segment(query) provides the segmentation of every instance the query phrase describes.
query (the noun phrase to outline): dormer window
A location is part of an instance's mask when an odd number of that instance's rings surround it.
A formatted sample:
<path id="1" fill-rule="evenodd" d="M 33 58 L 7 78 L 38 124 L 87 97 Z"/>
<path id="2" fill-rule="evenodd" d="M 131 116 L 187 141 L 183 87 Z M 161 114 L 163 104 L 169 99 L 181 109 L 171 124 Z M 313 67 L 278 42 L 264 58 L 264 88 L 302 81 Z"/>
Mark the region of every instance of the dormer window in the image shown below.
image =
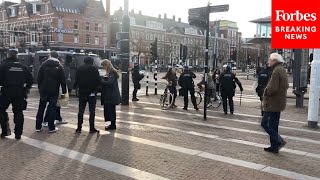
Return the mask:
<path id="1" fill-rule="evenodd" d="M 10 7 L 10 9 L 9 7 L 10 13 L 9 17 L 15 17 L 16 15 L 16 8 L 14 7 Z"/>
<path id="2" fill-rule="evenodd" d="M 41 5 L 39 4 L 32 4 L 33 8 L 33 14 L 36 14 L 40 12 L 41 10 Z"/>

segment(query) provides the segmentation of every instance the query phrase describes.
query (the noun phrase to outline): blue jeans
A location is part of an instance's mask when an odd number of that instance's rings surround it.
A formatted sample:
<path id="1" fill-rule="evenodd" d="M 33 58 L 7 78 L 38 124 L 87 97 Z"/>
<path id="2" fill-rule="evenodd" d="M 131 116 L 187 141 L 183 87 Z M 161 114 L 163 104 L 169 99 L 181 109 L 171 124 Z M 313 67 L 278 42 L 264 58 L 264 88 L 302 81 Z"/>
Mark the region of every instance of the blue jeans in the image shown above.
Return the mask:
<path id="1" fill-rule="evenodd" d="M 36 118 L 36 129 L 40 129 L 42 128 L 43 116 L 46 108 L 48 102 L 49 104 L 47 108 L 47 117 L 49 130 L 53 130 L 55 129 L 55 125 L 54 122 L 56 118 L 56 106 L 58 98 L 58 96 L 52 95 L 44 95 L 46 96 L 41 96 L 40 99 L 38 110 Z"/>
<path id="2" fill-rule="evenodd" d="M 279 146 L 283 141 L 282 137 L 278 134 L 278 130 L 280 117 L 280 112 L 265 112 L 264 111 L 262 120 L 261 125 L 268 134 L 269 134 L 270 138 L 271 148 L 276 149 L 278 149 Z"/>

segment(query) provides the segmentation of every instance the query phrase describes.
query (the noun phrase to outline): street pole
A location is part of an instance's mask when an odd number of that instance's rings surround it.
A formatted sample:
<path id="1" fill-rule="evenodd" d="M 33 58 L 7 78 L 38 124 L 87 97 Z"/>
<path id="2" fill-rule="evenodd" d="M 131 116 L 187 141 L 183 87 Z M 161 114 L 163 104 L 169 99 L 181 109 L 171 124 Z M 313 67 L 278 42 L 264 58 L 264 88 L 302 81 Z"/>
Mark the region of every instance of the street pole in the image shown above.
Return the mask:
<path id="1" fill-rule="evenodd" d="M 318 123 L 319 108 L 320 88 L 320 80 L 319 82 L 320 76 L 320 49 L 315 49 L 314 52 L 313 57 L 314 55 L 314 59 L 311 64 L 311 71 L 309 97 L 308 116 L 308 127 L 311 128 L 319 128 Z"/>
<path id="2" fill-rule="evenodd" d="M 122 66 L 122 93 L 121 91 L 122 96 L 121 101 L 121 105 L 129 105 L 129 50 L 130 52 L 129 45 L 129 32 L 130 24 L 129 13 L 128 8 L 129 4 L 128 0 L 124 0 L 124 12 L 122 22 L 122 33 L 120 46 L 120 50 Z"/>
<path id="3" fill-rule="evenodd" d="M 206 42 L 205 59 L 205 86 L 204 107 L 204 120 L 208 119 L 207 118 L 207 100 L 208 93 L 207 95 L 208 81 L 208 68 L 209 52 L 209 28 L 210 12 L 210 4 L 208 4 L 207 8 L 207 12 L 206 17 L 207 15 L 206 28 Z"/>

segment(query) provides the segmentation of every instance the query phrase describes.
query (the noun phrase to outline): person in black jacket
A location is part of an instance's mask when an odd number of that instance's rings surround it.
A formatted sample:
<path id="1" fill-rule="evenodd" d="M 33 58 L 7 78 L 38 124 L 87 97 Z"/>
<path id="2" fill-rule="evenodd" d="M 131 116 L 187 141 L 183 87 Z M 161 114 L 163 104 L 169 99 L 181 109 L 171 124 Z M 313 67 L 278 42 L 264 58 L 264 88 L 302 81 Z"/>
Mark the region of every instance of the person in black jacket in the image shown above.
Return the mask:
<path id="1" fill-rule="evenodd" d="M 168 72 L 166 74 L 162 79 L 166 79 L 168 82 L 168 86 L 170 93 L 174 94 L 173 95 L 173 99 L 170 99 L 171 105 L 171 107 L 178 107 L 175 105 L 175 101 L 177 96 L 177 88 L 176 90 L 177 83 L 177 79 L 179 78 L 177 78 L 175 70 L 173 68 L 169 68 Z"/>
<path id="2" fill-rule="evenodd" d="M 96 97 L 97 93 L 97 89 L 100 84 L 101 79 L 100 78 L 99 72 L 97 68 L 93 66 L 94 60 L 92 57 L 86 57 L 84 60 L 85 64 L 79 67 L 79 68 L 76 73 L 74 85 L 74 89 L 78 88 L 79 94 L 79 101 L 78 122 L 78 126 L 76 130 L 77 133 L 81 133 L 82 126 L 83 122 L 83 115 L 86 107 L 87 101 L 89 105 L 89 122 L 90 126 L 89 133 L 94 133 L 99 131 L 95 129 L 94 121 L 95 119 Z"/>
<path id="3" fill-rule="evenodd" d="M 256 88 L 256 92 L 259 97 L 260 97 L 260 101 L 262 102 L 262 99 L 264 90 L 266 87 L 268 83 L 270 76 L 270 69 L 267 64 L 266 64 L 263 69 L 258 76 L 258 84 Z M 263 117 L 263 111 L 261 108 L 261 114 Z"/>
<path id="4" fill-rule="evenodd" d="M 132 79 L 134 86 L 133 96 L 132 101 L 139 101 L 139 99 L 137 97 L 137 93 L 140 88 L 141 90 L 141 86 L 140 82 L 144 77 L 144 75 L 142 74 L 140 74 L 139 64 L 135 62 L 134 67 L 132 71 Z"/>
<path id="5" fill-rule="evenodd" d="M 23 132 L 24 117 L 23 112 L 26 108 L 27 104 L 26 99 L 27 99 L 27 95 L 32 87 L 33 82 L 33 78 L 31 73 L 28 67 L 24 64 L 20 63 L 17 57 L 17 50 L 11 48 L 8 52 L 8 59 L 4 63 L 0 65 L 0 86 L 2 86 L 0 93 L 0 122 L 2 131 L 1 138 L 10 135 L 10 129 L 8 121 L 9 121 L 8 113 L 6 111 L 11 103 L 14 115 L 15 131 L 15 138 L 20 139 Z"/>
<path id="6" fill-rule="evenodd" d="M 58 54 L 55 50 L 50 53 L 50 58 L 42 64 L 39 70 L 38 75 L 38 87 L 40 94 L 40 99 L 39 106 L 36 118 L 36 132 L 40 132 L 42 129 L 43 115 L 46 108 L 47 103 L 49 103 L 47 108 L 48 112 L 48 119 L 49 133 L 53 133 L 57 131 L 54 122 L 56 118 L 56 105 L 58 100 L 59 92 L 59 88 L 62 87 L 62 98 L 66 92 L 66 82 L 63 68 L 60 63 L 58 59 Z"/>
<path id="7" fill-rule="evenodd" d="M 234 73 L 231 72 L 231 67 L 229 66 L 227 66 L 225 72 L 224 72 L 221 74 L 219 79 L 221 96 L 223 101 L 223 109 L 225 114 L 227 114 L 227 100 L 229 100 L 230 113 L 233 114 L 234 110 L 233 97 L 235 95 L 235 91 L 236 87 L 235 83 L 239 86 L 241 93 L 243 90 L 242 86 L 241 84 L 237 77 L 236 77 Z"/>
<path id="8" fill-rule="evenodd" d="M 188 92 L 190 92 L 192 103 L 194 107 L 195 110 L 199 110 L 197 106 L 195 95 L 194 96 L 195 91 L 194 87 L 194 83 L 193 79 L 196 78 L 196 75 L 192 72 L 189 70 L 188 66 L 185 66 L 184 68 L 184 72 L 180 75 L 179 80 L 179 85 L 181 86 L 184 97 L 184 110 L 187 110 L 188 106 Z"/>
<path id="9" fill-rule="evenodd" d="M 217 68 L 217 69 L 214 70 L 212 76 L 213 82 L 215 83 L 216 87 L 216 91 L 217 93 L 221 91 L 220 90 L 219 78 L 221 74 L 221 70 Z"/>
<path id="10" fill-rule="evenodd" d="M 106 74 L 102 79 L 101 103 L 104 105 L 104 117 L 106 122 L 111 121 L 110 125 L 105 127 L 105 130 L 115 130 L 116 128 L 116 105 L 120 105 L 120 93 L 119 89 L 118 84 L 119 75 L 117 71 L 109 60 L 103 60 L 101 64 L 104 68 L 106 70 Z"/>

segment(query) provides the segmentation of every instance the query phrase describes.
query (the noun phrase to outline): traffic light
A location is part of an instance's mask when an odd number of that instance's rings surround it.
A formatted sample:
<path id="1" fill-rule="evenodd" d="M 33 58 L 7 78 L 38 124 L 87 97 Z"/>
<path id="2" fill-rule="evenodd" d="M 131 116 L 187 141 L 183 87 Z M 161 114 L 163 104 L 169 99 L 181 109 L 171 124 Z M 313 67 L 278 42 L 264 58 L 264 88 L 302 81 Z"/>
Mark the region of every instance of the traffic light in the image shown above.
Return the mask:
<path id="1" fill-rule="evenodd" d="M 185 62 L 187 58 L 187 53 L 188 49 L 187 46 L 184 46 L 183 49 L 183 59 L 182 57 L 183 62 Z"/>
<path id="2" fill-rule="evenodd" d="M 157 50 L 157 37 L 153 43 L 151 43 L 150 53 L 155 61 L 158 57 Z"/>
<path id="3" fill-rule="evenodd" d="M 187 57 L 187 53 L 188 49 L 187 46 L 186 46 L 182 44 L 180 44 L 180 58 L 184 63 L 186 61 Z"/>

